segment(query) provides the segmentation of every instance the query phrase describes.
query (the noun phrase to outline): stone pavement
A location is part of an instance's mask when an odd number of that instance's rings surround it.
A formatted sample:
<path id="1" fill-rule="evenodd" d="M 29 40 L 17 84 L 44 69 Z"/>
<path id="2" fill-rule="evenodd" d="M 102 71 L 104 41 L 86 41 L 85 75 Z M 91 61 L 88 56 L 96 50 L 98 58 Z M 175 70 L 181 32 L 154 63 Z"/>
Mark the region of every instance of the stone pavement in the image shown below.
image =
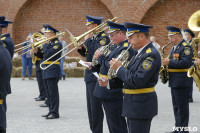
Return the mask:
<path id="1" fill-rule="evenodd" d="M 42 108 L 38 106 L 44 102 L 36 102 L 33 98 L 38 96 L 38 88 L 36 80 L 32 81 L 27 79 L 23 81 L 19 78 L 12 78 L 11 82 L 12 88 L 12 94 L 7 97 L 7 104 L 8 108 L 7 115 L 7 133 L 91 133 L 88 122 L 86 104 L 85 84 L 84 83 L 83 78 L 68 78 L 64 81 L 59 81 L 60 103 L 60 118 L 53 120 L 47 120 L 40 115 L 47 113 L 47 108 Z M 151 129 L 151 133 L 165 133 L 168 131 L 172 131 L 172 127 L 174 126 L 174 119 L 170 92 L 170 88 L 166 85 L 163 85 L 160 81 L 156 87 L 158 97 L 159 107 L 159 114 L 153 119 Z M 190 103 L 190 122 L 189 126 L 192 128 L 198 128 L 198 132 L 190 132 L 193 133 L 200 133 L 200 93 L 194 83 L 194 103 Z M 106 119 L 104 119 L 104 133 L 109 133 L 106 122 Z"/>

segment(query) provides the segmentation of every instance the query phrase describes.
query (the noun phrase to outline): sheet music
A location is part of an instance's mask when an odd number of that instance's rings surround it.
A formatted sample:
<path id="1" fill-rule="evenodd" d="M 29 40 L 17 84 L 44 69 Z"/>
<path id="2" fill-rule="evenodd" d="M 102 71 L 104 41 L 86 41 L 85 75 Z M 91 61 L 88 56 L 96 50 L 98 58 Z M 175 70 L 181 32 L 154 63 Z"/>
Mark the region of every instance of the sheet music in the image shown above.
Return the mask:
<path id="1" fill-rule="evenodd" d="M 86 64 L 85 63 L 83 60 L 80 60 L 79 63 L 84 66 L 88 68 L 90 67 Z"/>

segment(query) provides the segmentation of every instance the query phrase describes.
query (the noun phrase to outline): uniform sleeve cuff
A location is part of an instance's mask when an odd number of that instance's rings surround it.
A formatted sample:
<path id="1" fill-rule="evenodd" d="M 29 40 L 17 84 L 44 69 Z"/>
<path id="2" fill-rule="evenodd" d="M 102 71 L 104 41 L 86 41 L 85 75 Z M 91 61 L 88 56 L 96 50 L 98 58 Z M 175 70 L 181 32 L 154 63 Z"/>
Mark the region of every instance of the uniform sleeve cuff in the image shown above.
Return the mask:
<path id="1" fill-rule="evenodd" d="M 116 71 L 116 75 L 117 74 L 119 70 L 121 67 L 122 66 L 119 66 Z"/>

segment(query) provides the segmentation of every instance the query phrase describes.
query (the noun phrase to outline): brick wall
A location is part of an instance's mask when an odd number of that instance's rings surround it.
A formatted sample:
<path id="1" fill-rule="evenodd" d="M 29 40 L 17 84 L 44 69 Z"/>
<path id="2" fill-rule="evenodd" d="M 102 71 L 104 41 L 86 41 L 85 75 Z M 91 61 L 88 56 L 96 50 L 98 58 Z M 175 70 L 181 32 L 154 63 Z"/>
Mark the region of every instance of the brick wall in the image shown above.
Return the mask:
<path id="1" fill-rule="evenodd" d="M 22 42 L 26 37 L 29 33 L 33 33 L 40 30 L 41 29 L 43 24 L 49 24 L 54 27 L 58 30 L 61 31 L 65 31 L 66 27 L 74 36 L 78 36 L 86 31 L 86 27 L 85 25 L 86 21 L 85 16 L 86 14 L 100 16 L 105 16 L 107 20 L 108 18 L 112 18 L 112 16 L 109 11 L 100 1 L 96 0 L 72 0 L 74 1 L 68 0 L 59 0 L 61 1 L 55 0 L 33 0 L 28 2 L 27 2 L 18 13 L 18 17 L 15 19 L 15 23 L 13 27 L 13 39 L 14 39 L 16 43 Z M 67 32 L 64 39 L 69 43 L 70 43 L 69 35 Z M 78 55 L 75 51 L 71 55 L 75 56 Z M 73 46 L 69 48 L 70 50 Z"/>
<path id="2" fill-rule="evenodd" d="M 166 26 L 173 26 L 178 27 L 183 29 L 188 28 L 188 20 L 193 13 L 199 10 L 200 5 L 200 1 L 198 0 L 160 0 L 151 7 L 148 11 L 143 18 L 141 22 L 142 23 L 154 26 L 154 27 L 151 31 L 151 35 L 156 36 L 157 40 L 157 41 L 160 45 L 164 45 L 168 43 L 168 38 L 167 33 L 168 35 L 168 30 L 166 30 Z M 172 47 L 167 47 L 168 52 L 171 48 Z M 196 34 L 197 36 L 197 31 Z"/>
<path id="3" fill-rule="evenodd" d="M 53 26 L 59 30 L 63 31 L 67 28 L 76 36 L 80 35 L 86 31 L 85 24 L 85 14 L 100 16 L 105 16 L 107 20 L 107 18 L 119 17 L 119 23 L 128 22 L 139 22 L 150 25 L 154 26 L 154 30 L 153 28 L 151 34 L 158 38 L 158 42 L 162 45 L 166 44 L 168 42 L 167 35 L 167 31 L 165 27 L 168 25 L 176 26 L 182 28 L 186 28 L 188 19 L 191 15 L 195 11 L 199 10 L 200 4 L 199 0 L 0 0 L 0 7 L 1 5 L 0 15 L 4 15 L 9 19 L 14 21 L 14 24 L 10 26 L 8 30 L 11 34 L 16 44 L 22 42 L 26 37 L 30 33 L 36 32 L 42 28 L 42 24 L 48 23 Z M 70 42 L 68 35 L 67 33 L 65 38 L 68 43 Z M 75 52 L 69 55 L 77 56 L 79 55 Z"/>

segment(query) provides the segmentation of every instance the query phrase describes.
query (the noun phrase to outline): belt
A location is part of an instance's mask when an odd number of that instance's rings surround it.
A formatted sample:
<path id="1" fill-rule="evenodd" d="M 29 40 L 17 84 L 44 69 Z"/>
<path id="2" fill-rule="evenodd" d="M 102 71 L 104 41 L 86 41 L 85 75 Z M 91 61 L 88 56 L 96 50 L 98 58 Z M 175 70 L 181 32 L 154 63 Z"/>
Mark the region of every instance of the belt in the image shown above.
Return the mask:
<path id="1" fill-rule="evenodd" d="M 126 94 L 139 94 L 146 93 L 150 93 L 155 91 L 154 87 L 150 87 L 152 88 L 148 88 L 134 89 L 124 89 L 126 88 L 122 89 L 122 91 L 125 95 Z"/>
<path id="2" fill-rule="evenodd" d="M 51 63 L 55 64 L 59 64 L 59 62 L 52 63 L 55 61 L 45 61 L 44 64 L 53 64 Z"/>
<path id="3" fill-rule="evenodd" d="M 187 69 L 168 69 L 168 72 L 187 72 L 189 70 Z"/>
<path id="4" fill-rule="evenodd" d="M 3 99 L 0 99 L 0 104 L 3 104 Z"/>
<path id="5" fill-rule="evenodd" d="M 109 76 L 105 75 L 99 73 L 99 77 L 103 77 L 108 78 L 108 77 Z"/>

